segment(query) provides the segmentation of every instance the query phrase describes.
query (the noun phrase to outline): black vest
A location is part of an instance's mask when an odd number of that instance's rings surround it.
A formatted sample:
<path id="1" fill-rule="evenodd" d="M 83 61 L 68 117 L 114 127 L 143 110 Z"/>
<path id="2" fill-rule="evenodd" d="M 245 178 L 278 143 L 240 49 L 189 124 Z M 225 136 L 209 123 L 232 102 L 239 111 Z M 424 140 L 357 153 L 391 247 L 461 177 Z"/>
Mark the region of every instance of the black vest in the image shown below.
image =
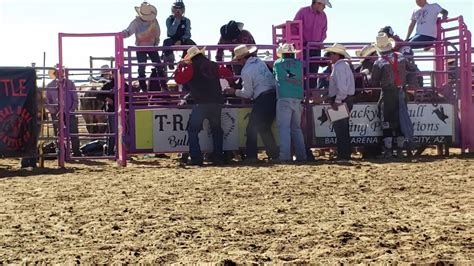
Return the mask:
<path id="1" fill-rule="evenodd" d="M 175 41 L 181 40 L 182 42 L 182 37 L 184 36 L 186 27 L 186 19 L 187 18 L 183 17 L 180 22 L 180 24 L 177 29 L 176 32 L 173 36 L 167 36 L 170 38 L 174 40 Z M 171 24 L 174 22 L 174 17 L 172 16 L 170 16 Z"/>
<path id="2" fill-rule="evenodd" d="M 223 99 L 222 92 L 218 70 L 218 66 L 215 62 L 211 61 L 202 55 L 197 55 L 192 59 L 193 71 L 193 77 L 187 84 L 190 88 L 191 96 L 197 104 L 202 103 L 223 103 Z"/>

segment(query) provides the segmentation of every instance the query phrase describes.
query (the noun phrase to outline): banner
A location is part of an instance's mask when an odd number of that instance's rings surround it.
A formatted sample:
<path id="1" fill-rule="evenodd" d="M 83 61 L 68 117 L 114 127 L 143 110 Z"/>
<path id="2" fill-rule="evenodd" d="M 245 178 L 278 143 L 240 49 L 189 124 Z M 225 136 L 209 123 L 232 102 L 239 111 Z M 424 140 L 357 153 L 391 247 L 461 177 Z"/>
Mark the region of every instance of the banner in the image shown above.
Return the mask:
<path id="1" fill-rule="evenodd" d="M 4 67 L 0 69 L 0 157 L 21 157 L 27 155 L 33 155 L 36 150 L 38 130 L 37 126 L 36 85 L 36 71 L 32 68 L 18 68 Z"/>
<path id="2" fill-rule="evenodd" d="M 449 143 L 453 141 L 455 133 L 455 125 L 454 106 L 450 104 L 408 104 L 408 110 L 411 121 L 414 127 L 415 142 L 425 144 L 436 144 Z M 382 125 L 377 104 L 373 103 L 367 103 L 365 104 L 355 104 L 350 115 L 350 127 L 351 143 L 354 145 L 378 145 L 382 134 Z M 330 108 L 326 105 L 313 106 L 314 122 L 314 129 L 316 146 L 335 146 L 336 140 L 334 129 L 328 120 L 323 108 Z"/>

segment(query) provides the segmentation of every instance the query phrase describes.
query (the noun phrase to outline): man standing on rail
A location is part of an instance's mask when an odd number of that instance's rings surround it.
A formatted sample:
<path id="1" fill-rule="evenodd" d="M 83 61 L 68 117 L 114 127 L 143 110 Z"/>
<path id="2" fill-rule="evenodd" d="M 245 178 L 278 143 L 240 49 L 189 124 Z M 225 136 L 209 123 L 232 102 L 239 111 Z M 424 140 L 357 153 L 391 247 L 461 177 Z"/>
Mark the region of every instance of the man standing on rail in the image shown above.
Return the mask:
<path id="1" fill-rule="evenodd" d="M 135 45 L 138 46 L 158 46 L 160 41 L 160 27 L 156 18 L 157 14 L 156 8 L 152 5 L 146 2 L 143 2 L 140 7 L 134 7 L 138 15 L 130 24 L 127 29 L 122 31 L 124 38 L 127 38 L 134 34 L 136 38 Z M 148 55 L 152 62 L 156 64 L 161 63 L 160 57 L 157 51 L 151 51 L 147 50 L 145 51 L 137 51 L 136 53 L 138 65 L 138 74 L 140 90 L 144 92 L 148 91 L 146 80 L 146 65 Z M 155 66 L 157 70 L 157 75 L 165 79 L 166 75 L 163 66 Z M 161 85 L 161 90 L 167 90 L 166 80 L 162 80 Z"/>
<path id="2" fill-rule="evenodd" d="M 294 18 L 295 21 L 298 20 L 302 21 L 303 29 L 303 42 L 304 48 L 310 42 L 322 42 L 326 39 L 327 33 L 327 18 L 326 14 L 324 10 L 326 6 L 333 8 L 329 0 L 312 0 L 312 4 L 309 6 L 301 8 L 297 13 Z M 310 57 L 321 57 L 321 47 L 315 47 L 315 49 L 311 49 L 309 53 Z M 319 63 L 310 63 L 309 68 L 309 72 L 313 74 L 317 74 L 319 69 Z M 316 88 L 317 84 L 317 78 L 311 78 L 309 84 L 312 89 Z M 307 53 L 304 53 L 305 58 Z M 308 58 L 304 59 L 308 61 Z"/>

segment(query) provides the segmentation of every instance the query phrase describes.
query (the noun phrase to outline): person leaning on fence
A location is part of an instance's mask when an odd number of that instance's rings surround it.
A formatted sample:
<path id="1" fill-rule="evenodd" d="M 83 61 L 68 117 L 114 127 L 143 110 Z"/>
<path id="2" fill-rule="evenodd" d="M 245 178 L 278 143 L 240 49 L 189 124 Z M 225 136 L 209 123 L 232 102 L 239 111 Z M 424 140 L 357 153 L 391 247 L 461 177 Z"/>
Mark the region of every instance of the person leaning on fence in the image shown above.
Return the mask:
<path id="1" fill-rule="evenodd" d="M 168 38 L 164 40 L 163 45 L 165 47 L 169 47 L 175 45 L 197 45 L 191 38 L 191 23 L 190 19 L 184 16 L 185 10 L 185 5 L 182 0 L 178 0 L 172 5 L 171 10 L 172 14 L 166 19 L 167 33 Z M 169 64 L 170 69 L 174 69 L 174 64 L 175 60 L 173 50 L 164 50 L 163 55 L 163 60 Z M 183 51 L 182 57 L 184 58 L 186 54 L 186 51 Z"/>
<path id="2" fill-rule="evenodd" d="M 45 100 L 45 107 L 49 112 L 53 121 L 53 126 L 54 134 L 57 135 L 59 127 L 58 125 L 59 115 L 59 84 L 58 73 L 56 69 L 50 69 L 48 72 L 48 76 L 53 80 L 45 86 L 47 88 Z M 71 80 L 63 78 L 63 87 L 66 94 L 65 99 L 65 112 L 69 112 L 73 112 L 77 110 L 78 104 L 78 98 L 75 84 Z M 76 115 L 70 113 L 69 118 L 69 134 L 78 134 L 78 119 Z M 71 136 L 71 144 L 73 155 L 77 157 L 81 156 L 80 144 L 78 136 Z M 66 113 L 65 114 L 64 119 L 66 119 Z"/>
<path id="3" fill-rule="evenodd" d="M 179 63 L 174 73 L 175 77 L 175 81 L 179 84 L 186 84 L 190 88 L 190 92 L 184 99 L 192 98 L 194 103 L 188 124 L 189 148 L 191 159 L 190 165 L 203 165 L 203 157 L 200 146 L 198 134 L 202 129 L 203 120 L 208 119 L 211 129 L 213 144 L 213 163 L 218 164 L 223 163 L 223 131 L 221 125 L 221 114 L 223 101 L 224 103 L 220 82 L 220 78 L 227 78 L 231 79 L 233 75 L 231 71 L 222 66 L 221 68 L 214 62 L 205 57 L 205 49 L 199 49 L 196 45 L 187 50 L 187 53 L 183 60 Z"/>
<path id="4" fill-rule="evenodd" d="M 349 64 L 345 59 L 350 59 L 350 57 L 343 45 L 335 43 L 333 46 L 324 49 L 332 64 L 332 70 L 329 81 L 328 96 L 328 100 L 330 103 L 332 109 L 337 110 L 345 104 L 347 107 L 349 114 L 353 106 L 353 96 L 355 92 L 355 84 L 353 72 Z M 336 134 L 337 142 L 337 158 L 340 160 L 351 160 L 351 147 L 349 127 L 349 117 L 347 118 L 338 120 L 333 123 L 333 127 Z"/>
<path id="5" fill-rule="evenodd" d="M 357 57 L 361 57 L 359 65 L 355 67 L 354 72 L 364 74 L 364 76 L 355 79 L 355 82 L 356 88 L 364 88 L 367 83 L 367 82 L 370 78 L 374 62 L 377 60 L 376 55 L 377 57 L 377 52 L 375 46 L 372 44 L 364 46 L 361 50 L 358 50 L 355 52 Z"/>
<path id="6" fill-rule="evenodd" d="M 256 44 L 254 39 L 251 33 L 247 30 L 243 29 L 244 25 L 242 22 L 237 22 L 233 20 L 220 27 L 220 38 L 217 45 L 236 44 L 234 45 L 245 44 Z M 223 61 L 224 57 L 224 49 L 221 48 L 217 50 L 216 57 L 216 61 Z M 241 73 L 242 66 L 238 65 L 231 65 L 235 75 L 240 75 Z M 234 56 L 233 49 L 231 49 L 232 53 L 232 57 Z"/>
<path id="7" fill-rule="evenodd" d="M 409 24 L 406 41 L 411 42 L 431 42 L 436 40 L 437 36 L 437 23 L 438 15 L 441 14 L 443 19 L 446 19 L 448 15 L 448 11 L 444 9 L 437 3 L 430 4 L 425 0 L 416 0 L 416 3 L 420 8 L 416 10 L 412 13 L 410 26 Z M 415 44 L 410 47 L 415 48 L 421 48 L 432 45 L 430 44 Z M 416 24 L 416 32 L 414 36 L 410 38 L 411 35 L 415 27 Z"/>
<path id="8" fill-rule="evenodd" d="M 301 127 L 301 121 L 303 109 L 302 101 L 304 95 L 303 72 L 303 66 L 300 60 L 295 58 L 295 54 L 299 52 L 294 48 L 293 44 L 283 44 L 278 50 L 279 59 L 275 61 L 273 68 L 274 73 L 277 83 L 277 96 L 276 115 L 278 128 L 280 149 L 279 158 L 282 161 L 292 161 L 291 150 L 291 143 L 294 142 L 296 157 L 296 161 L 304 161 L 307 159 L 303 133 Z"/>
<path id="9" fill-rule="evenodd" d="M 397 136 L 397 145 L 400 151 L 403 148 L 406 142 L 411 142 L 413 137 L 413 127 L 408 116 L 406 99 L 404 89 L 406 82 L 407 71 L 410 63 L 405 59 L 403 55 L 392 50 L 395 46 L 395 41 L 387 36 L 385 33 L 379 33 L 376 39 L 375 46 L 380 56 L 373 66 L 371 80 L 371 85 L 375 87 L 381 87 L 382 91 L 380 100 L 383 132 L 383 143 L 382 158 L 391 157 L 393 154 L 393 138 Z"/>
<path id="10" fill-rule="evenodd" d="M 127 29 L 122 31 L 123 37 L 127 38 L 134 34 L 136 39 L 135 44 L 137 46 L 158 46 L 160 42 L 160 27 L 156 18 L 157 14 L 156 8 L 152 5 L 146 2 L 143 2 L 140 7 L 134 7 L 138 15 L 130 24 Z M 138 74 L 140 90 L 145 92 L 148 91 L 146 80 L 146 67 L 145 65 L 149 56 L 152 62 L 156 64 L 161 63 L 160 57 L 157 51 L 137 51 L 136 53 L 138 65 Z M 159 77 L 165 78 L 166 76 L 163 66 L 155 66 L 157 72 Z M 167 90 L 166 84 L 166 80 L 162 80 L 161 85 L 161 90 Z"/>
<path id="11" fill-rule="evenodd" d="M 276 115 L 276 82 L 272 74 L 265 63 L 256 56 L 257 47 L 253 46 L 249 48 L 245 45 L 239 45 L 234 50 L 234 59 L 238 64 L 243 65 L 241 76 L 243 85 L 242 89 L 229 88 L 225 89 L 228 94 L 234 94 L 239 97 L 253 99 L 254 101 L 246 130 L 246 161 L 250 163 L 258 162 L 257 154 L 258 150 L 257 137 L 259 133 L 266 149 L 267 154 L 271 160 L 277 160 L 279 156 L 278 148 L 273 134 L 271 128 Z"/>
<path id="12" fill-rule="evenodd" d="M 301 8 L 297 13 L 294 18 L 295 21 L 298 20 L 302 21 L 303 31 L 303 44 L 305 48 L 308 42 L 322 42 L 326 39 L 327 33 L 327 18 L 326 14 L 324 10 L 326 6 L 333 8 L 329 0 L 312 0 L 311 5 L 306 7 Z M 309 51 L 309 57 L 321 57 L 321 49 L 315 47 L 316 48 Z M 310 63 L 309 68 L 309 72 L 314 74 L 318 73 L 319 67 L 319 63 Z M 311 78 L 309 84 L 310 82 L 310 88 L 315 88 L 317 85 L 317 78 Z M 304 53 L 304 57 L 306 57 L 306 53 Z"/>

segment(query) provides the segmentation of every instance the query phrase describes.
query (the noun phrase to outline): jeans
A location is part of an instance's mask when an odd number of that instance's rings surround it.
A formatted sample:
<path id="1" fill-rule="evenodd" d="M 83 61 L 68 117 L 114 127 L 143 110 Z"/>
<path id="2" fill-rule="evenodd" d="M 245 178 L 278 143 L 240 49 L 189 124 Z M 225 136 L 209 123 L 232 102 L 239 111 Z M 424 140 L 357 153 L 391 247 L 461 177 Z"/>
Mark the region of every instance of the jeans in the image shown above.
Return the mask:
<path id="1" fill-rule="evenodd" d="M 156 64 L 161 63 L 160 57 L 157 51 L 138 51 L 136 52 L 137 58 L 137 62 L 139 63 L 138 70 L 138 77 L 141 78 L 146 78 L 146 66 L 141 64 L 145 64 L 147 61 L 147 57 L 149 56 L 152 62 Z M 165 72 L 163 67 L 160 67 L 156 66 L 157 75 L 160 77 L 166 77 Z M 139 80 L 139 85 L 141 90 L 146 91 L 148 91 L 146 83 L 146 80 Z M 166 89 L 166 80 L 162 80 L 160 83 L 161 83 L 162 89 Z"/>
<path id="2" fill-rule="evenodd" d="M 252 110 L 249 117 L 249 121 L 246 130 L 246 156 L 250 159 L 256 159 L 258 151 L 258 134 L 260 134 L 268 156 L 274 159 L 278 158 L 279 154 L 275 139 L 271 130 L 271 127 L 276 115 L 276 91 L 271 92 L 264 92 L 264 95 L 260 95 L 255 101 L 253 105 Z"/>
<path id="3" fill-rule="evenodd" d="M 436 38 L 434 37 L 423 35 L 417 34 L 408 40 L 410 41 L 408 42 L 431 42 L 436 41 Z M 427 47 L 433 45 L 431 44 L 418 44 L 416 45 L 412 45 L 411 48 L 414 49 Z"/>
<path id="4" fill-rule="evenodd" d="M 115 154 L 114 150 L 115 148 L 116 140 L 115 136 L 109 136 L 107 139 L 107 149 L 106 153 L 108 156 L 112 156 Z M 107 133 L 115 133 L 116 131 L 115 120 L 115 116 L 116 115 L 112 114 L 108 116 L 107 123 L 108 124 Z"/>
<path id="5" fill-rule="evenodd" d="M 337 142 L 337 149 L 338 159 L 345 159 L 349 160 L 351 158 L 351 154 L 352 150 L 350 141 L 349 122 L 349 118 L 345 118 L 337 121 L 333 123 L 333 127 L 336 134 Z M 345 102 L 348 108 L 349 114 L 352 109 L 353 105 L 352 100 L 350 95 L 344 102 Z"/>
<path id="6" fill-rule="evenodd" d="M 221 160 L 223 159 L 223 131 L 221 125 L 221 112 L 222 108 L 220 104 L 197 104 L 193 106 L 189 121 L 187 130 L 189 138 L 189 150 L 192 162 L 197 163 L 202 163 L 203 158 L 199 142 L 199 137 L 198 135 L 202 128 L 203 121 L 208 118 L 211 129 L 213 144 L 213 151 L 214 159 Z"/>
<path id="7" fill-rule="evenodd" d="M 303 161 L 307 159 L 303 133 L 301 127 L 301 119 L 303 110 L 303 106 L 301 103 L 301 99 L 284 98 L 279 100 L 278 98 L 276 115 L 279 133 L 280 147 L 279 160 L 290 161 L 292 160 L 291 151 L 291 142 L 293 141 L 295 147 L 296 157 L 297 161 Z"/>

